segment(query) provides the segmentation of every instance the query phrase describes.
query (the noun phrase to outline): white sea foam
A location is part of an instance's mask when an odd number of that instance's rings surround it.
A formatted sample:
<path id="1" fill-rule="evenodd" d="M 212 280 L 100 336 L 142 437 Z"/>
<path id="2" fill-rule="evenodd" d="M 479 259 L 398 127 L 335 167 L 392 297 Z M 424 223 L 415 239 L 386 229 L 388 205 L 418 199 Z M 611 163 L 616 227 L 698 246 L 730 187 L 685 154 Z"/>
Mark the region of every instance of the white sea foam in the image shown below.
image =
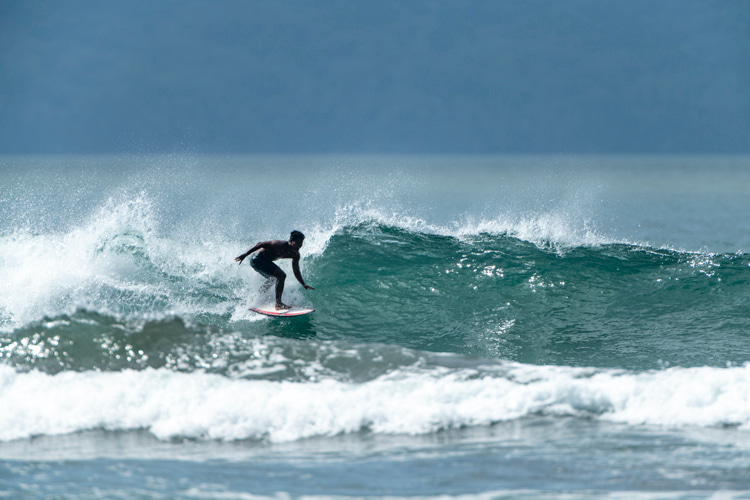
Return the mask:
<path id="1" fill-rule="evenodd" d="M 510 236 L 540 246 L 554 245 L 561 248 L 586 247 L 628 242 L 615 240 L 598 231 L 585 219 L 563 212 L 531 213 L 516 215 L 500 215 L 490 218 L 468 217 L 441 223 L 430 222 L 422 218 L 399 212 L 389 212 L 380 208 L 364 207 L 359 204 L 340 208 L 336 215 L 335 221 L 330 228 L 317 230 L 316 238 L 313 253 L 320 254 L 325 250 L 328 241 L 337 231 L 362 224 L 374 223 L 397 228 L 410 232 L 438 235 L 463 239 L 484 234 Z"/>
<path id="2" fill-rule="evenodd" d="M 76 309 L 83 308 L 117 316 L 133 314 L 139 319 L 150 318 L 155 319 L 173 315 L 189 318 L 192 314 L 209 312 L 223 314 L 234 302 L 200 303 L 190 291 L 230 286 L 231 299 L 247 295 L 248 291 L 256 289 L 261 279 L 254 274 L 238 271 L 233 259 L 241 250 L 236 243 L 220 241 L 184 241 L 159 234 L 152 204 L 148 197 L 142 194 L 121 199 L 111 199 L 88 218 L 66 232 L 39 234 L 18 230 L 0 237 L 0 331 L 9 331 L 45 317 L 73 313 Z"/>
<path id="3" fill-rule="evenodd" d="M 447 429 L 480 426 L 535 415 L 595 418 L 628 425 L 681 426 L 734 426 L 750 430 L 750 365 L 724 368 L 674 368 L 661 371 L 637 372 L 514 364 L 505 364 L 478 377 L 475 370 L 448 370 L 398 371 L 359 385 L 327 379 L 314 383 L 235 379 L 200 372 L 182 373 L 163 370 L 108 372 L 64 372 L 53 376 L 39 372 L 18 373 L 8 366 L 0 366 L 0 440 L 5 441 L 39 435 L 53 435 L 93 429 L 118 430 L 147 429 L 160 439 L 183 438 L 227 440 L 262 439 L 278 442 L 364 431 L 380 434 L 425 434 Z"/>

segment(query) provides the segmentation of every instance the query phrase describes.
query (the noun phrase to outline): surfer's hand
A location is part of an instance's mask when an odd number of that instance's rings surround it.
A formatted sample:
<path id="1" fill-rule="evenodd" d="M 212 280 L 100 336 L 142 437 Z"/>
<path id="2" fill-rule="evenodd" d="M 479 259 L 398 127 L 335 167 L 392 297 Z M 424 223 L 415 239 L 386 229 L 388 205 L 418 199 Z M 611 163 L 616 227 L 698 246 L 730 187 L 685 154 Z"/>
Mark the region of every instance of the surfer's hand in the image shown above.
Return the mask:
<path id="1" fill-rule="evenodd" d="M 312 287 L 307 285 L 303 285 L 306 290 L 314 290 L 316 289 Z"/>
<path id="2" fill-rule="evenodd" d="M 242 255 L 237 257 L 233 260 L 237 261 L 241 266 L 241 264 L 246 256 L 244 255 Z"/>

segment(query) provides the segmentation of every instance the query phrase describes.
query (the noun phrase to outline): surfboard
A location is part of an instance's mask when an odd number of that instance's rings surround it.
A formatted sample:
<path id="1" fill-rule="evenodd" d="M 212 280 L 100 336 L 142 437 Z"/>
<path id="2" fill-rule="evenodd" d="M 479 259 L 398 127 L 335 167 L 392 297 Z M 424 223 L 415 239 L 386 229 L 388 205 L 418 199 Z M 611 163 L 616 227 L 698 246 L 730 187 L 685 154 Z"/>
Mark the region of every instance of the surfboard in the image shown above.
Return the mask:
<path id="1" fill-rule="evenodd" d="M 315 310 L 298 306 L 293 306 L 289 309 L 277 310 L 274 303 L 271 303 L 260 306 L 250 308 L 250 310 L 260 314 L 275 317 L 290 317 L 299 316 L 311 313 Z"/>

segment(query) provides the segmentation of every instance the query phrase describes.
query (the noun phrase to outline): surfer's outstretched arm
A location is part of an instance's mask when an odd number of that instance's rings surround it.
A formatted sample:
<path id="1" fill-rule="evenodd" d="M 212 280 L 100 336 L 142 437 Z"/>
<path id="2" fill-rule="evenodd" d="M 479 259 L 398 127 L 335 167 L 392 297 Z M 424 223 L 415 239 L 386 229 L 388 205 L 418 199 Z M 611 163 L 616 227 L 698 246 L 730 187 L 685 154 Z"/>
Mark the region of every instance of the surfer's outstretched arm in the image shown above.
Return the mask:
<path id="1" fill-rule="evenodd" d="M 245 258 L 254 252 L 264 247 L 268 242 L 262 242 L 258 243 L 243 254 L 242 254 L 234 259 L 237 262 L 241 265 L 241 264 Z"/>
<path id="2" fill-rule="evenodd" d="M 296 278 L 303 287 L 308 290 L 314 290 L 314 288 L 310 286 L 306 285 L 301 275 L 299 267 L 299 256 L 295 256 L 297 257 L 293 258 L 292 265 L 293 272 Z"/>

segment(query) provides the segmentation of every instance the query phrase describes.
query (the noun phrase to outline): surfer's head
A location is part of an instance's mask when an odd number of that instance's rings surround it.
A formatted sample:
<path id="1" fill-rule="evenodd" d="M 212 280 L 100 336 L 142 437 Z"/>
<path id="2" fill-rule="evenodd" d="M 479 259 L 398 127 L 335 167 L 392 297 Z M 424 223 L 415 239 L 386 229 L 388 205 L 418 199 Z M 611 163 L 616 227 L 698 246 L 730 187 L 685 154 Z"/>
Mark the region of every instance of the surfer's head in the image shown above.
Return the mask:
<path id="1" fill-rule="evenodd" d="M 290 239 L 290 243 L 297 243 L 296 247 L 301 247 L 305 238 L 304 234 L 299 231 L 296 231 L 296 230 L 291 232 Z"/>

